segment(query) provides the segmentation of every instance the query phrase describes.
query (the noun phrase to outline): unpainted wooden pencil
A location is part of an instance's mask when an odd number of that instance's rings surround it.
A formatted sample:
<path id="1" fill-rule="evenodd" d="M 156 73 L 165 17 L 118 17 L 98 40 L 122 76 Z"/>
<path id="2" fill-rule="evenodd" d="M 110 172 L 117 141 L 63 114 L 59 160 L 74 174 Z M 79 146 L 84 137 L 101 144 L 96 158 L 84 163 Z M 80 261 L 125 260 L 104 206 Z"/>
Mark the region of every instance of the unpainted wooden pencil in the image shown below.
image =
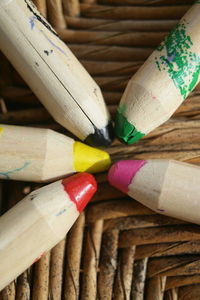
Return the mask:
<path id="1" fill-rule="evenodd" d="M 5 210 L 7 210 L 11 208 L 13 206 L 21 199 L 23 192 L 22 193 L 23 189 L 24 183 L 12 182 L 9 192 L 7 194 L 6 204 L 4 201 L 5 206 Z M 17 285 L 15 281 L 13 281 L 5 287 L 0 293 L 2 300 L 15 300 L 15 299 L 17 296 Z M 28 288 L 27 286 L 26 288 Z"/>

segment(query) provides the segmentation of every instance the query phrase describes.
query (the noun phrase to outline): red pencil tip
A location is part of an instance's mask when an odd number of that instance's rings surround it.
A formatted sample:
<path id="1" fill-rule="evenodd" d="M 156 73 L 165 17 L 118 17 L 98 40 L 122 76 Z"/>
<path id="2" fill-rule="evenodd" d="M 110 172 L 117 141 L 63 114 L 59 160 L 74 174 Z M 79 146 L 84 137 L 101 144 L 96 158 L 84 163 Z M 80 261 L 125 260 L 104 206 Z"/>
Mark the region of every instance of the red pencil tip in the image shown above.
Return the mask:
<path id="1" fill-rule="evenodd" d="M 87 173 L 80 173 L 62 180 L 62 183 L 66 192 L 67 192 L 70 198 L 76 205 L 78 211 L 81 212 L 85 207 L 92 197 L 96 191 L 97 189 L 97 184 L 95 179 L 91 174 Z"/>

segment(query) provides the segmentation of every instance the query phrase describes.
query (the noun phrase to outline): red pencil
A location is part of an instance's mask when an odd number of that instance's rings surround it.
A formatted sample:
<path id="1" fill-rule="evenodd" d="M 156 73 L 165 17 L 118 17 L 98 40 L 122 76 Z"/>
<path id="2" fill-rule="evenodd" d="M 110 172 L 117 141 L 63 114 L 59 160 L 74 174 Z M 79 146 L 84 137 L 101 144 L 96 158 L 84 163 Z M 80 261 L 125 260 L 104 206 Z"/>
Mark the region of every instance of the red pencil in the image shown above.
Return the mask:
<path id="1" fill-rule="evenodd" d="M 75 175 L 48 185 L 32 192 L 0 218 L 0 274 L 4 274 L 0 278 L 0 291 L 8 284 L 39 258 L 41 257 L 43 253 L 49 250 L 62 240 L 88 202 L 96 191 L 97 187 L 96 182 L 93 176 L 87 173 L 81 173 Z"/>

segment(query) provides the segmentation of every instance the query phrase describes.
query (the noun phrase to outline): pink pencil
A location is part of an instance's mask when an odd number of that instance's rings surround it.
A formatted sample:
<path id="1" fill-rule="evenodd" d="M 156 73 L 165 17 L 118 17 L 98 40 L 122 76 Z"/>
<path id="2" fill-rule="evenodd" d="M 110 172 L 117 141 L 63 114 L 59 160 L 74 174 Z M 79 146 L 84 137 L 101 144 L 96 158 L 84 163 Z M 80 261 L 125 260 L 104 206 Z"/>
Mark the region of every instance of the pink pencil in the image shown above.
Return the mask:
<path id="1" fill-rule="evenodd" d="M 172 160 L 158 159 L 152 160 L 123 160 L 116 163 L 112 166 L 109 172 L 108 177 L 109 182 L 114 186 L 138 201 L 156 212 L 195 223 L 200 224 L 200 167 L 185 163 Z"/>

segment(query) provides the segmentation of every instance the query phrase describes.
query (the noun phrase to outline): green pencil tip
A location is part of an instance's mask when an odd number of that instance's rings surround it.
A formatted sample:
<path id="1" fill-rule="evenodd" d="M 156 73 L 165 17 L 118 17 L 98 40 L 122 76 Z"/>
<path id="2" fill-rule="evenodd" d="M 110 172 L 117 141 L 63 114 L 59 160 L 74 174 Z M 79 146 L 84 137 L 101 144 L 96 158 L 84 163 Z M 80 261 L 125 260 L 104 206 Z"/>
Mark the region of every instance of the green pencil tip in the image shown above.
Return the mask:
<path id="1" fill-rule="evenodd" d="M 120 140 L 120 141 L 124 142 L 128 144 L 132 144 L 137 141 L 145 135 L 146 134 L 142 133 L 135 128 L 135 126 L 130 123 L 122 113 L 118 110 L 116 115 L 115 126 L 115 133 Z"/>

